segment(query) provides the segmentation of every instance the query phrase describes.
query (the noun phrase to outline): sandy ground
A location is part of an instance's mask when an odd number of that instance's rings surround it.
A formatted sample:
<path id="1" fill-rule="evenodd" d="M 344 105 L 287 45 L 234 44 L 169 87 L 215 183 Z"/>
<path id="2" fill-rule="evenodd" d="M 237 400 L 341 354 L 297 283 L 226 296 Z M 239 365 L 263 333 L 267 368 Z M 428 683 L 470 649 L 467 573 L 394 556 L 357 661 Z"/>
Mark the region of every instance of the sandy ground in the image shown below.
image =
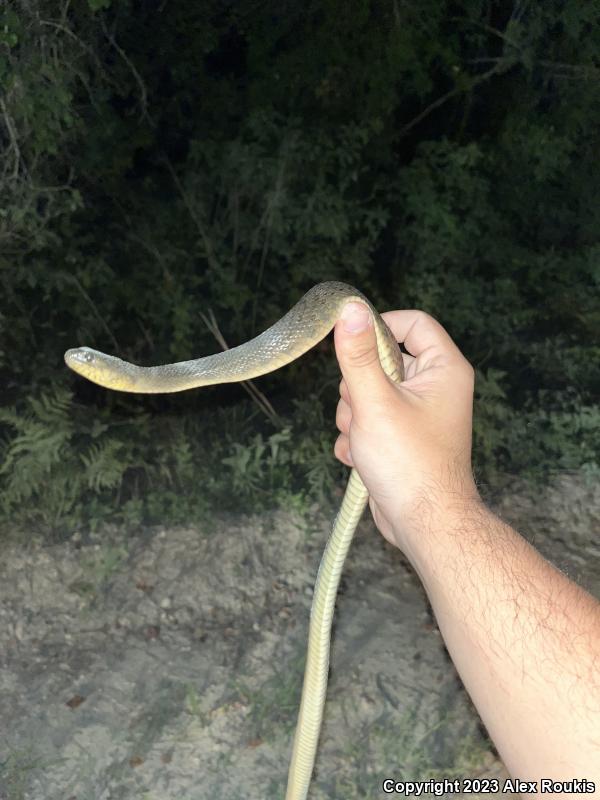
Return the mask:
<path id="1" fill-rule="evenodd" d="M 211 524 L 201 528 L 155 529 L 133 535 L 122 529 L 53 546 L 37 544 L 4 548 L 0 572 L 0 800 L 273 800 L 283 795 L 300 689 L 312 586 L 330 522 L 315 510 L 308 520 L 286 512 L 250 517 L 218 515 Z M 347 565 L 338 602 L 327 707 L 311 800 L 366 800 L 386 797 L 381 781 L 505 777 L 447 655 L 420 584 L 400 554 L 384 542 L 367 519 L 361 526 Z M 579 477 L 564 475 L 551 482 L 542 493 L 517 484 L 495 508 L 564 572 L 600 596 L 600 489 Z"/>

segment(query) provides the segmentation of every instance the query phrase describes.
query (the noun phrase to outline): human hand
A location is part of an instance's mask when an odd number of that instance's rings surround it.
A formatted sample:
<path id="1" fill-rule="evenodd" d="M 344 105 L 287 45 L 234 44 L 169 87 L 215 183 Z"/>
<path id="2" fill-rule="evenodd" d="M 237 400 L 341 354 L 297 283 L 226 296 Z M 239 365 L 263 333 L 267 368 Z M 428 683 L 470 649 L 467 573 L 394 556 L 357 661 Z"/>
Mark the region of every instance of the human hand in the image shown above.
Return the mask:
<path id="1" fill-rule="evenodd" d="M 395 385 L 386 375 L 380 365 L 372 319 L 362 303 L 348 303 L 335 327 L 335 347 L 342 374 L 336 420 L 340 432 L 334 450 L 336 457 L 348 466 L 356 467 L 370 494 L 370 505 L 376 525 L 384 536 L 403 550 L 413 563 L 423 535 L 423 525 L 435 510 L 450 506 L 457 508 L 478 497 L 471 469 L 472 414 L 474 371 L 442 326 L 425 312 L 415 310 L 387 312 L 381 315 L 398 341 L 403 342 L 410 355 L 404 355 L 405 381 Z M 348 321 L 353 322 L 357 311 L 368 316 L 368 326 L 360 330 L 348 330 Z"/>

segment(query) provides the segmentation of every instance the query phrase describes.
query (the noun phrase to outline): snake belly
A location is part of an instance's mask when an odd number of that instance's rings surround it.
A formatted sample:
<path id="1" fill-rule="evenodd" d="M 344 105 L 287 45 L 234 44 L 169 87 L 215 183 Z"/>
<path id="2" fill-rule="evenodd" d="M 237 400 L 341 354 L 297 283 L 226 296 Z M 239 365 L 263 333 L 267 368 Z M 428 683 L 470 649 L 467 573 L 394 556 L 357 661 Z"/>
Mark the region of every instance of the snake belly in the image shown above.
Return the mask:
<path id="1" fill-rule="evenodd" d="M 210 385 L 248 380 L 273 371 L 300 357 L 329 333 L 347 302 L 354 301 L 367 305 L 372 315 L 381 365 L 391 381 L 400 382 L 404 377 L 402 357 L 395 338 L 369 300 L 354 287 L 338 282 L 324 282 L 313 287 L 277 322 L 258 336 L 241 345 L 217 354 L 166 365 L 142 367 L 87 347 L 69 349 L 64 356 L 67 366 L 84 377 L 108 389 L 138 393 L 169 393 Z M 323 715 L 328 677 L 332 620 L 337 592 L 344 562 L 355 531 L 368 500 L 368 492 L 356 470 L 352 469 L 343 500 L 336 518 L 318 569 L 311 610 L 306 662 L 299 714 L 294 739 L 285 800 L 306 800 L 313 770 Z"/>

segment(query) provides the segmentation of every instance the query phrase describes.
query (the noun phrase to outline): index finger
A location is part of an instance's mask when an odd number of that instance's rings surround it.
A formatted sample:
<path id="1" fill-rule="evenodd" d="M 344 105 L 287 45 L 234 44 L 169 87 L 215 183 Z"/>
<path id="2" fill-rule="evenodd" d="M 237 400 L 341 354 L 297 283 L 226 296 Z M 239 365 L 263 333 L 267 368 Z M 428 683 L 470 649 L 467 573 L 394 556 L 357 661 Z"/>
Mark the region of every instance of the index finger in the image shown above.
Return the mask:
<path id="1" fill-rule="evenodd" d="M 415 309 L 385 312 L 380 314 L 394 335 L 397 341 L 403 343 L 406 349 L 411 355 L 418 357 L 426 350 L 430 350 L 437 354 L 456 356 L 463 355 L 443 326 L 434 318 L 422 310 Z"/>

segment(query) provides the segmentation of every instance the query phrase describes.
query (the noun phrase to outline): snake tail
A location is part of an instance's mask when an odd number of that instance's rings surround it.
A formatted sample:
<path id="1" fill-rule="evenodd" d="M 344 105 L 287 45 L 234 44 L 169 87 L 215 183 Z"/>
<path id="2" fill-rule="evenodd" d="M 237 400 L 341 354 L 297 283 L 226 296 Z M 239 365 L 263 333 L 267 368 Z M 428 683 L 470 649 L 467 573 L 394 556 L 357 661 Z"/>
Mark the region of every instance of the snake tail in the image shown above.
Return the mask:
<path id="1" fill-rule="evenodd" d="M 352 469 L 344 497 L 320 563 L 313 596 L 307 653 L 301 701 L 288 776 L 288 783 L 285 800 L 306 800 L 315 761 L 323 715 L 328 679 L 331 631 L 336 596 L 344 564 L 354 533 L 368 501 L 368 492 L 357 471 Z"/>

